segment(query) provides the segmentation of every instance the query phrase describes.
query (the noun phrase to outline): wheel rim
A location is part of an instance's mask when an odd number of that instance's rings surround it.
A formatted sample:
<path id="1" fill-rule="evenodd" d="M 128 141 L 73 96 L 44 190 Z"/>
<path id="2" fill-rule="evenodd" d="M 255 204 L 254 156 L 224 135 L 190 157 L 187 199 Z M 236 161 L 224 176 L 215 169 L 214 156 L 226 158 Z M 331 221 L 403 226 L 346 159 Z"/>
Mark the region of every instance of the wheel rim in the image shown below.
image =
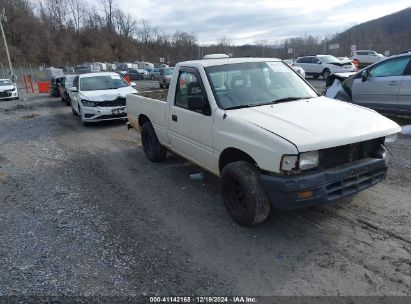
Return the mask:
<path id="1" fill-rule="evenodd" d="M 323 73 L 324 78 L 328 78 L 328 77 L 330 73 L 329 71 L 324 71 L 324 75 Z"/>
<path id="2" fill-rule="evenodd" d="M 236 178 L 232 178 L 234 177 L 229 177 L 226 182 L 226 188 L 228 203 L 230 209 L 233 214 L 238 217 L 239 216 L 243 216 L 244 214 L 247 210 L 247 202 L 245 193 L 243 188 Z"/>

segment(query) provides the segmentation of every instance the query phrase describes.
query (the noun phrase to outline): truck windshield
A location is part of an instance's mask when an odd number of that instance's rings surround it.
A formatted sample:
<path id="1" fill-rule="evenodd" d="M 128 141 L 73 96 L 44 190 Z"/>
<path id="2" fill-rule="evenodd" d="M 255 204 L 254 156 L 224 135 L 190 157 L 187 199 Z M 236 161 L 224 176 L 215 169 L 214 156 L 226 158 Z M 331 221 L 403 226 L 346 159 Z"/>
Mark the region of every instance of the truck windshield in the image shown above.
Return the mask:
<path id="1" fill-rule="evenodd" d="M 80 91 L 84 91 L 105 90 L 123 88 L 121 87 L 126 87 L 129 85 L 118 75 L 100 75 L 102 76 L 98 76 L 86 77 L 80 78 Z"/>
<path id="2" fill-rule="evenodd" d="M 289 67 L 283 62 L 276 61 L 274 62 L 252 62 L 214 66 L 206 68 L 207 73 L 217 102 L 219 107 L 223 109 L 230 109 L 271 104 L 279 102 L 286 102 L 298 99 L 318 97 L 318 94 L 308 85 Z"/>

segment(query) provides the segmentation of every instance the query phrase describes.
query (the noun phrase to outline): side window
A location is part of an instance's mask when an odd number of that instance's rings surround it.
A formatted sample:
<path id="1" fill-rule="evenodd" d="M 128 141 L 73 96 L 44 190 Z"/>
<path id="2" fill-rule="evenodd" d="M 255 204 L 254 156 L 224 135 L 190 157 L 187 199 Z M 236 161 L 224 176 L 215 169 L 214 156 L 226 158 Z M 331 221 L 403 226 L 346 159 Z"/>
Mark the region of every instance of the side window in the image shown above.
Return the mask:
<path id="1" fill-rule="evenodd" d="M 408 57 L 409 61 L 410 60 L 407 67 L 404 72 L 404 75 L 410 76 L 411 74 L 411 57 Z"/>
<path id="2" fill-rule="evenodd" d="M 311 63 L 317 64 L 317 63 L 321 61 L 316 57 L 312 57 L 311 59 Z"/>
<path id="3" fill-rule="evenodd" d="M 180 72 L 176 89 L 175 106 L 183 108 L 188 110 L 188 98 L 196 96 L 205 96 L 205 95 L 201 87 L 200 82 L 197 78 L 194 73 L 188 72 L 182 71 L 184 72 Z"/>
<path id="4" fill-rule="evenodd" d="M 380 77 L 399 76 L 403 75 L 406 68 L 410 60 L 410 58 L 406 57 L 400 57 L 402 58 L 398 58 L 384 62 L 376 66 L 372 69 L 371 68 L 370 75 L 372 77 Z"/>
<path id="5" fill-rule="evenodd" d="M 73 81 L 73 82 L 72 86 L 77 88 L 78 89 L 79 89 L 78 85 L 79 81 L 79 77 L 77 76 Z"/>

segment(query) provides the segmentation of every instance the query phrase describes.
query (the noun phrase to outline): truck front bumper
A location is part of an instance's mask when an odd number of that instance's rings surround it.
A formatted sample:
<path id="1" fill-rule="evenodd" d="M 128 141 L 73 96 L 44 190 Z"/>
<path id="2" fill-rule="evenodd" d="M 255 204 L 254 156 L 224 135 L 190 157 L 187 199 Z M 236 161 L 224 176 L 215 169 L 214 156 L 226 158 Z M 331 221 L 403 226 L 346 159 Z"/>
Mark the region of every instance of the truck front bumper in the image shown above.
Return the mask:
<path id="1" fill-rule="evenodd" d="M 292 209 L 334 203 L 355 194 L 380 182 L 385 179 L 387 171 L 387 163 L 386 159 L 369 158 L 365 159 L 331 169 L 314 171 L 309 173 L 293 176 L 275 176 L 262 174 L 260 178 L 263 185 L 266 189 L 273 207 L 279 209 Z"/>

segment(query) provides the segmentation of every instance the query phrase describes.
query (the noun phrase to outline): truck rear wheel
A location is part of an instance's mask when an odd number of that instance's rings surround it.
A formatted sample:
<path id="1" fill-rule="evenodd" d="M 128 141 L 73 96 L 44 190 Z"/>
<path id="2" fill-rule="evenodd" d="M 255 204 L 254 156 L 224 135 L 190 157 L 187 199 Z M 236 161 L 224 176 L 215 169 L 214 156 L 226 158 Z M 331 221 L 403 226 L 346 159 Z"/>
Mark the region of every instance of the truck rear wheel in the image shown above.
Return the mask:
<path id="1" fill-rule="evenodd" d="M 163 145 L 161 145 L 157 137 L 154 129 L 151 123 L 148 121 L 143 124 L 141 131 L 142 146 L 146 156 L 150 161 L 155 162 L 159 162 L 165 159 L 167 150 Z"/>
<path id="2" fill-rule="evenodd" d="M 261 184 L 259 179 L 260 173 L 258 168 L 254 165 L 245 161 L 239 161 L 228 164 L 224 168 L 221 175 L 221 186 L 224 203 L 232 219 L 238 223 L 245 226 L 253 226 L 266 220 L 269 215 L 271 207 L 269 199 L 265 189 Z"/>

